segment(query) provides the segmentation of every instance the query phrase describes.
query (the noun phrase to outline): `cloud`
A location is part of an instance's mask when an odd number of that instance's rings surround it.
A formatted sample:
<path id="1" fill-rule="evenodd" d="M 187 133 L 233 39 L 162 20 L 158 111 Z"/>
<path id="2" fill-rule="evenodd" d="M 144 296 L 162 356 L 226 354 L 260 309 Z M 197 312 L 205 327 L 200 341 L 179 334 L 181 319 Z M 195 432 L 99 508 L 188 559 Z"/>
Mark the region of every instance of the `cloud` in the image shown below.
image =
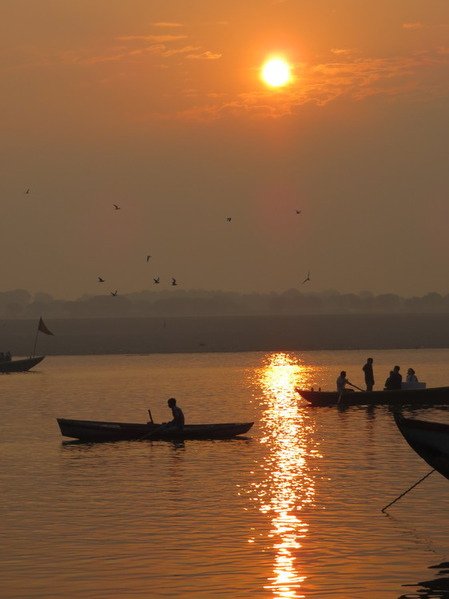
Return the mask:
<path id="1" fill-rule="evenodd" d="M 301 107 L 307 105 L 324 106 L 339 99 L 359 102 L 374 96 L 396 99 L 407 97 L 426 101 L 431 96 L 449 95 L 449 64 L 449 55 L 441 48 L 435 51 L 418 53 L 407 57 L 385 58 L 359 57 L 355 59 L 342 54 L 338 60 L 314 64 L 302 65 L 298 74 L 297 84 L 278 92 L 260 89 L 248 93 L 214 98 L 209 94 L 206 104 L 195 106 L 179 112 L 178 117 L 182 119 L 203 121 L 246 115 L 255 117 L 274 118 L 283 117 L 297 113 Z"/>
<path id="2" fill-rule="evenodd" d="M 219 53 L 215 53 L 210 51 L 203 51 L 203 52 L 192 54 L 187 55 L 188 60 L 189 59 L 206 60 L 217 60 L 221 58 L 223 54 Z"/>
<path id="3" fill-rule="evenodd" d="M 171 42 L 185 39 L 189 36 L 185 35 L 176 35 L 172 34 L 158 35 L 148 34 L 150 35 L 125 35 L 116 37 L 116 40 L 123 42 L 143 41 L 147 42 L 162 43 Z"/>
<path id="4" fill-rule="evenodd" d="M 424 27 L 423 23 L 419 22 L 406 22 L 402 24 L 402 28 L 406 30 L 419 30 L 424 28 Z"/>
<path id="5" fill-rule="evenodd" d="M 180 28 L 184 27 L 184 24 L 177 22 L 154 22 L 150 24 L 154 27 L 161 28 Z"/>
<path id="6" fill-rule="evenodd" d="M 332 54 L 339 56 L 347 56 L 353 53 L 354 51 L 353 49 L 345 48 L 332 48 L 331 51 Z"/>

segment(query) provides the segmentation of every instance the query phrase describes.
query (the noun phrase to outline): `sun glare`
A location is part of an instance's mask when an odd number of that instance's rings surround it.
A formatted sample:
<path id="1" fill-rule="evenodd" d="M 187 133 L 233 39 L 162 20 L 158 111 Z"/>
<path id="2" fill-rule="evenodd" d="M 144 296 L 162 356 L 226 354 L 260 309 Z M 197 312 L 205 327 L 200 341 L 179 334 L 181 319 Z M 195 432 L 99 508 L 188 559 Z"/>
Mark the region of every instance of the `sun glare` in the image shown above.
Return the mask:
<path id="1" fill-rule="evenodd" d="M 264 82 L 271 87 L 281 87 L 287 85 L 291 80 L 291 67 L 283 58 L 272 58 L 265 63 L 262 67 L 261 73 L 261 77 Z"/>

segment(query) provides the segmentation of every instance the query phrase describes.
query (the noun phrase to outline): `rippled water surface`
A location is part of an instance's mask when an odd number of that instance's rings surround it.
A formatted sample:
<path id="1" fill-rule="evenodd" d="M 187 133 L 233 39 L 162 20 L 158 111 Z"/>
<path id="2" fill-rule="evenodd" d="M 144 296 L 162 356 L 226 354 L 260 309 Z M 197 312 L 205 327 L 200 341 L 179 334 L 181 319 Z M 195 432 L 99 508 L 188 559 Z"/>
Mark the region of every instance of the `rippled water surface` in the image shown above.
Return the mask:
<path id="1" fill-rule="evenodd" d="M 2 415 L 0 422 L 1 489 L 0 508 L 0 594 L 3 599 L 70 597 L 91 599 L 173 597 L 362 598 L 449 597 L 447 581 L 449 554 L 448 481 L 435 473 L 383 514 L 380 509 L 431 469 L 403 441 L 387 408 L 310 408 L 294 393 L 295 384 L 333 389 L 336 376 L 344 368 L 355 385 L 363 383 L 361 368 L 368 354 L 352 351 L 328 352 L 75 357 L 48 357 L 34 373 L 0 376 Z M 256 421 L 247 439 L 227 441 L 193 441 L 180 444 L 147 441 L 98 444 L 62 443 L 55 417 L 146 422 L 148 407 L 157 421 L 169 419 L 166 399 L 174 394 L 190 422 Z M 412 351 L 373 351 L 376 378 L 381 385 L 394 364 L 413 368 L 429 386 L 449 385 L 449 350 L 416 350 Z M 449 422 L 449 413 L 442 409 L 415 410 L 411 415 Z"/>

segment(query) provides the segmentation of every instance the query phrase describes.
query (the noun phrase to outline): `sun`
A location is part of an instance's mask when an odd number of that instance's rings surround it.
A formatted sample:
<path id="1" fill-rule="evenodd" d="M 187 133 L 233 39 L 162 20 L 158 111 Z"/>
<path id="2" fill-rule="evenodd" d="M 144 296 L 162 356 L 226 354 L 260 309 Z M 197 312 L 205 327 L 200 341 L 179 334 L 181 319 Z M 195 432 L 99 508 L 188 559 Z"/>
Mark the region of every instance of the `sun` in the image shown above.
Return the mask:
<path id="1" fill-rule="evenodd" d="M 282 58 L 271 58 L 262 66 L 261 75 L 262 80 L 270 87 L 281 87 L 286 85 L 291 82 L 292 78 L 291 72 L 291 68 L 287 61 Z"/>

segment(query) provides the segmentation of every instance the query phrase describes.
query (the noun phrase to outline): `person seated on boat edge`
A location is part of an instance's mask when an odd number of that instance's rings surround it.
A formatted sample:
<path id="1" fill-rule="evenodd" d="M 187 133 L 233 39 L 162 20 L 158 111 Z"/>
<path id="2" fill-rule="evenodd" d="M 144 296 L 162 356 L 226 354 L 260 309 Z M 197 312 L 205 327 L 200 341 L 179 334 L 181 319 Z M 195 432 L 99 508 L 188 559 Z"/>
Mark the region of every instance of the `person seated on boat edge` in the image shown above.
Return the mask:
<path id="1" fill-rule="evenodd" d="M 11 361 L 12 357 L 11 353 L 9 352 L 11 351 L 7 351 L 5 355 L 5 360 L 7 361 Z"/>
<path id="2" fill-rule="evenodd" d="M 351 389 L 346 389 L 346 385 L 351 385 L 352 387 L 352 383 L 346 378 L 346 371 L 341 371 L 339 376 L 336 381 L 337 391 L 339 393 L 349 392 L 353 392 L 355 390 Z"/>
<path id="3" fill-rule="evenodd" d="M 415 372 L 413 368 L 409 368 L 407 371 L 406 383 L 411 383 L 411 384 L 419 382 Z"/>
<path id="4" fill-rule="evenodd" d="M 385 390 L 401 390 L 402 382 L 402 376 L 399 371 L 400 367 L 398 366 L 394 366 L 394 369 L 391 371 L 389 376 L 385 382 Z"/>
<path id="5" fill-rule="evenodd" d="M 374 379 L 373 368 L 373 358 L 369 357 L 366 362 L 362 369 L 364 372 L 365 379 L 366 389 L 367 392 L 371 392 L 373 389 L 374 383 L 375 383 Z"/>
<path id="6" fill-rule="evenodd" d="M 180 407 L 176 405 L 176 398 L 170 397 L 167 402 L 172 412 L 173 420 L 167 423 L 163 423 L 163 426 L 169 428 L 175 428 L 182 432 L 185 422 L 185 418 L 183 412 Z"/>

